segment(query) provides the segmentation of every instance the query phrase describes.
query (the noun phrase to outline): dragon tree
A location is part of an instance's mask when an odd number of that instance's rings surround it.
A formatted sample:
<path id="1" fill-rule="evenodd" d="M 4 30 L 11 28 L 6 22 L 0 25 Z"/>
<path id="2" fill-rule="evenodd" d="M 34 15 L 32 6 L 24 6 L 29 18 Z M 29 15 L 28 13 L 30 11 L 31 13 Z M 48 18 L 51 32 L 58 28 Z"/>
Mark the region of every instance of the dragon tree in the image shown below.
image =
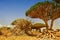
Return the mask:
<path id="1" fill-rule="evenodd" d="M 48 32 L 48 29 L 52 29 L 53 23 L 55 19 L 59 18 L 60 17 L 60 5 L 58 5 L 54 2 L 51 1 L 51 2 L 47 1 L 46 2 L 39 2 L 34 5 L 29 10 L 27 10 L 27 12 L 26 12 L 26 16 L 31 17 L 31 18 L 39 18 L 39 19 L 42 19 L 45 22 L 46 25 L 46 28 Z M 48 25 L 48 20 L 51 20 L 51 25 L 50 25 L 50 28 L 48 28 L 49 27 L 49 25 Z M 55 4 L 56 4 L 56 5 Z M 57 6 L 56 5 L 57 5 Z"/>

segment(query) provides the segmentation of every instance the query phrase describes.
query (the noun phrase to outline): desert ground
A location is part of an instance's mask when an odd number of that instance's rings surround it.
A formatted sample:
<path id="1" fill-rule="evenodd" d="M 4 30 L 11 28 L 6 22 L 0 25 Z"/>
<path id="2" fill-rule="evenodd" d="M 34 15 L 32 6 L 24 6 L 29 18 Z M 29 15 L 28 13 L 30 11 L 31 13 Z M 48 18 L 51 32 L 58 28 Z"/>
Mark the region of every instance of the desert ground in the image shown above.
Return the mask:
<path id="1" fill-rule="evenodd" d="M 60 32 L 56 32 L 54 35 L 54 33 L 52 34 L 47 34 L 49 35 L 43 34 L 45 35 L 41 34 L 43 35 L 37 34 L 40 36 L 29 36 L 25 34 L 23 35 L 17 36 L 11 35 L 13 36 L 5 36 L 1 35 L 0 38 L 0 40 L 60 40 Z M 52 35 L 52 36 L 51 37 L 51 35 Z"/>

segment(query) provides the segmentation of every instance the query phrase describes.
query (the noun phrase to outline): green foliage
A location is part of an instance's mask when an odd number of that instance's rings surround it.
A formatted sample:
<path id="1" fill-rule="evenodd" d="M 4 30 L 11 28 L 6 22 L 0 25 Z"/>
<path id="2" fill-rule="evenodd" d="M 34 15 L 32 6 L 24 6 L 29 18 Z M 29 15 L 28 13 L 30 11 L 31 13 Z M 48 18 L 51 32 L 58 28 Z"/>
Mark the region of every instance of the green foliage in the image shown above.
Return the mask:
<path id="1" fill-rule="evenodd" d="M 47 26 L 45 24 L 41 23 L 38 23 L 34 24 L 34 26 Z"/>
<path id="2" fill-rule="evenodd" d="M 54 1 L 57 3 L 60 3 L 60 0 L 51 0 Z"/>
<path id="3" fill-rule="evenodd" d="M 10 30 L 8 29 L 12 29 L 9 27 L 1 27 L 0 30 L 5 29 Z"/>
<path id="4" fill-rule="evenodd" d="M 55 3 L 46 1 L 44 2 L 39 2 L 30 7 L 31 8 L 26 11 L 26 17 L 27 15 L 27 14 L 35 9 L 37 9 L 37 7 L 39 7 L 43 4 L 47 4 L 47 3 L 55 5 L 53 4 Z"/>
<path id="5" fill-rule="evenodd" d="M 31 8 L 26 11 L 26 15 L 29 14 L 27 13 L 33 11 L 36 7 L 41 5 L 42 3 L 43 2 L 39 2 L 34 5 L 30 7 Z"/>
<path id="6" fill-rule="evenodd" d="M 23 29 L 27 28 L 31 23 L 31 22 L 25 19 L 18 19 L 14 20 L 11 24 L 14 25 L 16 25 L 16 27 Z"/>
<path id="7" fill-rule="evenodd" d="M 60 4 L 57 4 L 57 7 L 60 7 Z"/>

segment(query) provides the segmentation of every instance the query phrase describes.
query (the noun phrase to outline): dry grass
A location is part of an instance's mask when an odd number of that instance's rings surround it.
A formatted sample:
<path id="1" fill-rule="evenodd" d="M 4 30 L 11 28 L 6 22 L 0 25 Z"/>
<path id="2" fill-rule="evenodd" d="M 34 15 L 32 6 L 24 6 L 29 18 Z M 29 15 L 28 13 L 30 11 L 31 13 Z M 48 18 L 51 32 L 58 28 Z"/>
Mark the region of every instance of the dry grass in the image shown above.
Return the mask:
<path id="1" fill-rule="evenodd" d="M 11 37 L 0 36 L 0 40 L 48 40 L 47 38 L 39 38 L 31 36 L 21 35 L 23 36 L 9 36 Z M 53 39 L 49 38 L 49 40 L 55 40 L 60 40 L 60 37 L 55 38 L 57 39 Z"/>
<path id="2" fill-rule="evenodd" d="M 26 36 L 12 36 L 8 37 L 0 36 L 0 40 L 37 40 L 37 38 L 36 37 Z"/>
<path id="3" fill-rule="evenodd" d="M 15 34 L 15 32 L 17 32 L 17 34 L 19 33 L 19 30 L 12 33 L 12 32 L 10 32 L 10 30 L 4 29 L 3 30 L 0 30 L 2 32 L 2 35 L 0 35 L 0 40 L 60 40 L 60 31 L 59 32 L 58 31 L 56 32 L 56 31 L 48 30 L 48 36 L 46 35 L 47 33 L 45 32 L 44 33 L 42 32 L 41 34 L 40 32 L 37 31 L 37 32 L 36 31 L 31 31 L 31 33 L 38 36 L 28 36 L 28 35 L 26 35 L 26 33 L 23 33 L 24 31 L 22 31 L 22 34 L 20 36 L 14 35 Z M 51 37 L 51 35 L 54 37 Z M 16 29 L 17 30 L 17 29 Z M 52 34 L 53 34 L 53 35 Z"/>

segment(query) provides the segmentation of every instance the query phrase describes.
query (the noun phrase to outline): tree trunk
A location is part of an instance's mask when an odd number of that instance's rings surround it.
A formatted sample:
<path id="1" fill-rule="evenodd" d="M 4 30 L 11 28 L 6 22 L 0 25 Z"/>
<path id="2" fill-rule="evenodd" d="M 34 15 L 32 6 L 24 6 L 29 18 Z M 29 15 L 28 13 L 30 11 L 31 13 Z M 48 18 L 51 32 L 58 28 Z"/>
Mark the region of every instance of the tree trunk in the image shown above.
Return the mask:
<path id="1" fill-rule="evenodd" d="M 39 32 L 41 32 L 41 28 L 40 27 Z"/>
<path id="2" fill-rule="evenodd" d="M 36 35 L 31 33 L 31 30 L 33 29 L 28 29 L 24 31 L 26 32 L 25 33 L 30 36 L 38 36 Z"/>
<path id="3" fill-rule="evenodd" d="M 50 30 L 52 30 L 54 20 L 51 21 Z"/>
<path id="4" fill-rule="evenodd" d="M 45 21 L 46 27 L 47 33 L 48 31 L 48 26 L 49 28 L 47 21 Z"/>

